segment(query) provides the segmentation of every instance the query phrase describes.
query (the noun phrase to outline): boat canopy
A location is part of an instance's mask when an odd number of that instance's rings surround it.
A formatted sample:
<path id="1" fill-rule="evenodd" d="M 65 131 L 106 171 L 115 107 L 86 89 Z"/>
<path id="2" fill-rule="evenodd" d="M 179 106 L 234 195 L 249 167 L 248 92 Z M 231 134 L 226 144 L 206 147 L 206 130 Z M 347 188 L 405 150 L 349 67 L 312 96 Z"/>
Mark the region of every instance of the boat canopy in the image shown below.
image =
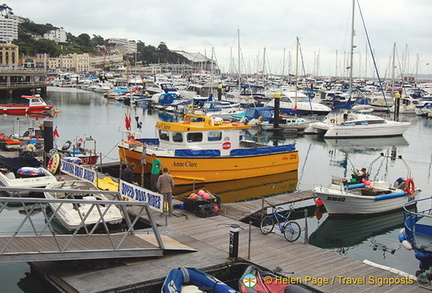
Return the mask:
<path id="1" fill-rule="evenodd" d="M 2 166 L 7 168 L 15 172 L 16 171 L 22 167 L 40 167 L 43 165 L 36 158 L 32 157 L 17 157 L 15 158 L 1 158 L 0 161 L 0 166 Z"/>
<path id="2" fill-rule="evenodd" d="M 265 121 L 271 120 L 273 117 L 273 111 L 269 108 L 271 107 L 251 107 L 247 108 L 245 116 L 247 120 L 257 119 L 262 116 L 262 120 Z"/>

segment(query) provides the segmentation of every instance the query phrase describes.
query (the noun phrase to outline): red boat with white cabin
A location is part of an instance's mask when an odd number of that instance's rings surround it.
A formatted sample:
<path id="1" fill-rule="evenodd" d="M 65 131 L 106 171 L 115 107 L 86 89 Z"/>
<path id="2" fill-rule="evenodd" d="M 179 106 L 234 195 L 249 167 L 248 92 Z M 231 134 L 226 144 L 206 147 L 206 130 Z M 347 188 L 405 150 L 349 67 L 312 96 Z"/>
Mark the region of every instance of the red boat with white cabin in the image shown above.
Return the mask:
<path id="1" fill-rule="evenodd" d="M 21 97 L 28 100 L 28 104 L 0 104 L 0 114 L 22 115 L 29 114 L 39 113 L 49 111 L 55 106 L 49 105 L 38 95 L 31 96 L 23 95 Z"/>

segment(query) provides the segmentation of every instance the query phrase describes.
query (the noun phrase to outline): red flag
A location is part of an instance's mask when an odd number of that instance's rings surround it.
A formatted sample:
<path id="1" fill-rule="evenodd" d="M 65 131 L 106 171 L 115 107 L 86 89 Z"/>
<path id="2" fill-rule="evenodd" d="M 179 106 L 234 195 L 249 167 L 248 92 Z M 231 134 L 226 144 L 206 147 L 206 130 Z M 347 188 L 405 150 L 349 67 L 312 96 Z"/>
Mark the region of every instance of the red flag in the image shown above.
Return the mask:
<path id="1" fill-rule="evenodd" d="M 131 130 L 131 117 L 125 114 L 125 124 L 126 130 Z"/>
<path id="2" fill-rule="evenodd" d="M 57 129 L 57 126 L 53 132 L 54 139 L 55 138 L 60 137 L 59 133 Z"/>

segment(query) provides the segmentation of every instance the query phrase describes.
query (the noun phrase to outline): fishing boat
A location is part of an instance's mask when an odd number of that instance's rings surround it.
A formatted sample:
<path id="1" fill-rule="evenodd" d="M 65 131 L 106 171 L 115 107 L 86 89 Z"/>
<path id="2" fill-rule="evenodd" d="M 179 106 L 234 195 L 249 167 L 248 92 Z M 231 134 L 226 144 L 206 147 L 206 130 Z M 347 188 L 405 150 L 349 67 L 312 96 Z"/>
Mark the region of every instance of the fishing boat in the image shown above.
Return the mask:
<path id="1" fill-rule="evenodd" d="M 218 182 L 249 178 L 282 173 L 297 170 L 299 159 L 295 144 L 273 146 L 258 144 L 252 141 L 243 139 L 243 130 L 250 129 L 250 125 L 225 121 L 218 117 L 213 117 L 191 114 L 186 114 L 182 122 L 164 122 L 160 121 L 156 122 L 157 138 L 138 138 L 130 132 L 127 139 L 119 143 L 119 155 L 122 161 L 130 165 L 133 161 L 137 166 L 135 173 L 142 173 L 141 162 L 145 158 L 144 173 L 150 173 L 153 153 L 162 161 L 163 166 L 168 168 L 175 181 L 176 186 L 192 184 L 198 182 Z"/>
<path id="2" fill-rule="evenodd" d="M 410 125 L 410 122 L 391 121 L 375 115 L 365 114 L 350 112 L 344 112 L 337 115 L 328 115 L 321 121 L 312 123 L 305 128 L 304 133 L 307 134 L 317 134 L 326 138 L 357 138 L 380 137 L 402 136 Z"/>
<path id="3" fill-rule="evenodd" d="M 0 186 L 19 188 L 33 188 L 44 187 L 49 184 L 57 182 L 56 177 L 49 172 L 36 158 L 30 156 L 26 157 L 0 158 Z"/>
<path id="4" fill-rule="evenodd" d="M 99 154 L 97 154 L 96 147 L 96 140 L 91 136 L 87 136 L 84 138 L 79 138 L 74 145 L 70 140 L 67 140 L 59 151 L 63 154 L 66 154 L 68 158 L 75 157 L 79 159 L 79 163 L 85 165 L 94 165 L 98 162 L 99 158 Z"/>
<path id="5" fill-rule="evenodd" d="M 0 104 L 0 114 L 22 115 L 29 114 L 45 112 L 52 110 L 53 105 L 49 105 L 38 95 L 31 96 L 23 95 L 21 97 L 28 100 L 28 104 Z"/>
<path id="6" fill-rule="evenodd" d="M 432 250 L 430 246 L 432 238 L 432 204 L 432 197 L 420 199 L 404 204 L 404 215 L 405 223 L 404 227 L 399 234 L 399 240 L 404 248 L 414 251 L 415 258 L 419 260 L 419 269 L 416 273 L 417 280 L 420 285 L 430 290 L 432 289 L 432 277 L 431 273 L 432 261 Z M 416 210 L 409 209 L 414 203 L 417 208 Z"/>
<path id="7" fill-rule="evenodd" d="M 323 203 L 327 211 L 330 215 L 353 214 L 373 214 L 387 212 L 394 210 L 401 209 L 405 203 L 418 198 L 420 190 L 416 188 L 413 178 L 411 176 L 411 171 L 406 163 L 401 156 L 394 158 L 389 157 L 381 153 L 379 157 L 372 161 L 368 169 L 357 170 L 353 170 L 352 178 L 348 180 L 343 178 L 333 177 L 330 187 L 316 186 L 312 189 L 315 194 Z M 408 170 L 406 179 L 402 177 L 397 178 L 393 184 L 382 180 L 370 180 L 369 175 L 372 170 L 374 164 L 380 159 L 386 159 L 384 158 L 401 160 Z"/>
<path id="8" fill-rule="evenodd" d="M 99 204 L 97 207 L 92 204 L 86 203 L 86 201 L 99 201 L 102 203 L 108 199 L 104 194 L 98 193 L 99 189 L 89 182 L 80 180 L 71 180 L 69 181 L 60 181 L 49 184 L 45 187 L 44 196 L 48 199 L 78 199 L 82 200 L 82 204 L 70 203 L 50 203 L 50 206 L 53 211 L 56 211 L 55 215 L 57 219 L 64 227 L 70 231 L 73 231 L 80 228 L 85 225 L 86 226 L 105 223 L 110 224 L 118 224 L 123 220 L 123 216 L 121 212 L 116 206 Z M 82 192 L 73 193 L 67 190 L 81 190 Z M 58 190 L 65 190 L 59 192 Z M 103 215 L 103 222 L 101 219 Z"/>

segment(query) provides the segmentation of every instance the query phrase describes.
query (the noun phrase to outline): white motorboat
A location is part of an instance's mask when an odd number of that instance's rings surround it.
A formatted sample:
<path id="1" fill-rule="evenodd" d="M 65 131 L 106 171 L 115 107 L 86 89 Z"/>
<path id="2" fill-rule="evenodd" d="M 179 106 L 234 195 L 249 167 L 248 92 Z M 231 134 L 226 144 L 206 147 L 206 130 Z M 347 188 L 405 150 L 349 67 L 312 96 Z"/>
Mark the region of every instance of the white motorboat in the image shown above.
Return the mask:
<path id="1" fill-rule="evenodd" d="M 308 96 L 300 92 L 296 92 L 295 90 L 283 90 L 280 94 L 280 103 L 279 108 L 281 112 L 293 113 L 301 115 L 326 115 L 331 112 L 331 108 L 327 106 L 320 103 L 313 102 Z M 275 99 L 273 99 L 264 105 L 273 108 L 275 107 Z"/>
<path id="2" fill-rule="evenodd" d="M 375 115 L 347 112 L 334 116 L 328 116 L 321 121 L 312 123 L 304 130 L 304 133 L 323 135 L 326 138 L 356 138 L 379 137 L 402 136 L 411 124 L 408 122 L 401 122 L 388 120 Z"/>
<path id="3" fill-rule="evenodd" d="M 33 157 L 15 157 L 13 158 L 4 158 L 0 159 L 0 185 L 5 187 L 22 188 L 33 188 L 44 187 L 51 183 L 57 182 L 57 178 L 41 165 L 43 164 Z"/>
<path id="4" fill-rule="evenodd" d="M 103 222 L 110 224 L 119 224 L 123 219 L 122 213 L 115 205 L 104 205 L 103 202 L 109 200 L 104 194 L 98 193 L 99 189 L 89 182 L 78 180 L 72 180 L 70 181 L 61 181 L 47 185 L 44 194 L 46 199 L 76 199 L 82 200 L 82 204 L 72 203 L 50 203 L 52 210 L 55 211 L 55 215 L 58 221 L 66 228 L 71 231 L 81 228 L 80 227 L 98 224 L 103 225 Z M 101 201 L 101 204 L 96 205 L 92 203 L 86 203 L 86 201 Z M 82 190 L 82 192 L 77 193 L 68 192 L 68 190 Z M 54 190 L 64 189 L 64 192 L 50 191 L 50 189 L 56 189 Z"/>
<path id="5" fill-rule="evenodd" d="M 370 181 L 368 172 L 371 172 L 373 164 L 380 158 L 389 158 L 382 154 L 370 164 L 369 169 L 360 171 L 355 170 L 351 179 L 333 178 L 330 187 L 318 186 L 313 187 L 313 191 L 316 195 L 323 203 L 327 211 L 330 215 L 353 214 L 373 214 L 391 211 L 398 209 L 402 209 L 404 204 L 419 197 L 420 190 L 416 188 L 408 166 L 402 157 L 394 158 L 402 160 L 404 164 L 408 169 L 407 178 L 399 177 L 393 184 L 380 180 Z"/>

